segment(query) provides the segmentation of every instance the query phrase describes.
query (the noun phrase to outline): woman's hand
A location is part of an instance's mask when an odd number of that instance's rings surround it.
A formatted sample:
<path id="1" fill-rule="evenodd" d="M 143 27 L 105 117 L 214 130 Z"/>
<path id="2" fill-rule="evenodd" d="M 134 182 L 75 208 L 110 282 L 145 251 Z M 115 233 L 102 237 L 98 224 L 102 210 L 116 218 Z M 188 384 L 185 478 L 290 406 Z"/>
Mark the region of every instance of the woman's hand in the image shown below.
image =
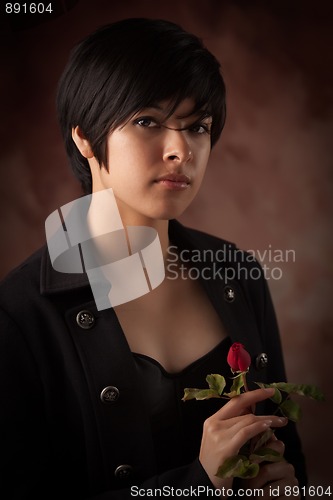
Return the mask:
<path id="1" fill-rule="evenodd" d="M 274 498 L 284 499 L 288 497 L 285 494 L 285 489 L 287 486 L 293 488 L 294 486 L 298 486 L 298 482 L 295 476 L 295 471 L 292 465 L 285 461 L 271 463 L 261 465 L 259 473 L 254 479 L 242 480 L 241 487 L 245 489 L 263 489 L 263 494 L 262 498 L 265 500 L 271 500 L 273 497 L 271 492 L 278 493 L 278 495 L 274 494 Z M 278 440 L 274 436 L 267 445 L 270 448 L 283 455 L 285 447 L 283 442 Z M 299 496 L 292 498 L 300 498 Z"/>
<path id="2" fill-rule="evenodd" d="M 259 389 L 244 393 L 232 399 L 217 412 L 206 420 L 204 423 L 199 459 L 211 481 L 216 488 L 231 488 L 233 479 L 219 479 L 215 475 L 220 465 L 228 458 L 239 453 L 240 448 L 250 439 L 263 432 L 269 427 L 283 427 L 289 420 L 272 415 L 266 416 L 257 416 L 249 412 L 251 407 L 257 403 L 271 397 L 274 393 L 274 389 Z"/>

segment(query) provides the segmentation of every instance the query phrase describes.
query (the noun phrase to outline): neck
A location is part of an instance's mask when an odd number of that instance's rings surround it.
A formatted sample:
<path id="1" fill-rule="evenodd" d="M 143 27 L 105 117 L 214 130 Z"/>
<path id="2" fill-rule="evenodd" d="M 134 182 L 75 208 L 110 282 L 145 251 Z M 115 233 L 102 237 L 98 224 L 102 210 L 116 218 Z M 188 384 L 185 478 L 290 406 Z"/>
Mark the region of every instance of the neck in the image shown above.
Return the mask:
<path id="1" fill-rule="evenodd" d="M 148 218 L 142 217 L 144 218 L 140 218 L 133 220 L 134 219 L 129 219 L 122 218 L 123 224 L 125 229 L 129 226 L 137 226 L 150 227 L 156 230 L 158 234 L 164 260 L 168 257 L 169 237 L 168 233 L 169 225 L 169 220 L 156 220 Z"/>
<path id="2" fill-rule="evenodd" d="M 168 232 L 169 224 L 169 220 L 152 219 L 143 215 L 131 212 L 127 210 L 123 210 L 121 204 L 117 202 L 111 191 L 107 190 L 94 192 L 87 215 L 87 222 L 91 236 L 108 233 L 125 229 L 127 234 L 126 227 L 131 226 L 147 226 L 156 230 L 158 234 L 164 259 L 165 260 L 168 254 L 169 240 Z M 105 246 L 104 248 L 99 248 L 100 252 L 108 254 L 108 250 Z"/>

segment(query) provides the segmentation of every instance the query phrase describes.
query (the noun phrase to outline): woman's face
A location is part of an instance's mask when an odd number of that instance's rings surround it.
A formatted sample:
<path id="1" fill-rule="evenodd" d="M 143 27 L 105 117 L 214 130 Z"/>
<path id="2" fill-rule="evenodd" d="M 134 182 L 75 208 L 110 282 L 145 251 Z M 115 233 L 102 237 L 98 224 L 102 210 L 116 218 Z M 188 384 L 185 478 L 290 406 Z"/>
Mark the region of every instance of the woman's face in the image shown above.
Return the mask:
<path id="1" fill-rule="evenodd" d="M 211 149 L 210 138 L 211 116 L 199 120 L 199 115 L 189 115 L 194 107 L 192 99 L 186 99 L 178 106 L 173 115 L 166 119 L 168 103 L 161 103 L 156 107 L 144 109 L 133 117 L 128 123 L 111 132 L 107 140 L 108 162 L 108 171 L 96 163 L 92 166 L 93 192 L 112 187 L 123 222 L 128 225 L 147 224 L 151 220 L 161 219 L 166 220 L 178 217 L 189 206 L 199 189 L 204 175 Z"/>

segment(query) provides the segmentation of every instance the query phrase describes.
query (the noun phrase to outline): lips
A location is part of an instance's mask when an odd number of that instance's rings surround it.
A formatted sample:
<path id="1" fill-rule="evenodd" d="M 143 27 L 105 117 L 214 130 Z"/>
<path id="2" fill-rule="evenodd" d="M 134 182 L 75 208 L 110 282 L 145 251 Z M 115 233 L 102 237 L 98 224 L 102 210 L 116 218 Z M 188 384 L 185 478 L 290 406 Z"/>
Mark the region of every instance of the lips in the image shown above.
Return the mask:
<path id="1" fill-rule="evenodd" d="M 190 185 L 190 178 L 187 176 L 183 174 L 168 174 L 163 176 L 162 176 L 155 180 L 155 184 L 156 183 L 168 189 L 175 190 L 182 190 L 187 189 Z"/>

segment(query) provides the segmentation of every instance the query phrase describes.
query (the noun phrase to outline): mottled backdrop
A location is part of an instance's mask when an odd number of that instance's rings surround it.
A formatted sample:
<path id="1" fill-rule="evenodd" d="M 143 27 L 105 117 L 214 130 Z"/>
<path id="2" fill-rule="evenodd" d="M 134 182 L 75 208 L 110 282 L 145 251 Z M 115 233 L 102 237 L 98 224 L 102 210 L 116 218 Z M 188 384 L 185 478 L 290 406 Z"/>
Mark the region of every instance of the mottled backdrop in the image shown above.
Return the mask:
<path id="1" fill-rule="evenodd" d="M 146 0 L 74 0 L 52 2 L 57 11 L 49 19 L 8 16 L 2 19 L 1 46 L 3 50 L 0 83 L 1 95 L 0 163 L 1 243 L 0 276 L 4 275 L 44 242 L 44 220 L 55 208 L 78 197 L 80 189 L 69 170 L 56 119 L 54 106 L 55 88 L 71 47 L 79 39 L 100 25 L 127 17 L 160 17 L 177 22 L 200 36 L 220 60 L 227 87 L 227 121 L 221 142 L 214 148 L 204 186 L 196 201 L 182 218 L 183 222 L 233 241 L 242 249 L 251 249 L 264 265 L 278 316 L 289 379 L 294 382 L 316 383 L 327 393 L 327 404 L 301 400 L 305 415 L 299 426 L 308 463 L 310 485 L 331 485 L 332 416 L 332 385 L 331 378 L 333 335 L 332 201 L 333 105 L 333 19 L 331 1 L 282 1 L 164 0 L 159 2 Z"/>

